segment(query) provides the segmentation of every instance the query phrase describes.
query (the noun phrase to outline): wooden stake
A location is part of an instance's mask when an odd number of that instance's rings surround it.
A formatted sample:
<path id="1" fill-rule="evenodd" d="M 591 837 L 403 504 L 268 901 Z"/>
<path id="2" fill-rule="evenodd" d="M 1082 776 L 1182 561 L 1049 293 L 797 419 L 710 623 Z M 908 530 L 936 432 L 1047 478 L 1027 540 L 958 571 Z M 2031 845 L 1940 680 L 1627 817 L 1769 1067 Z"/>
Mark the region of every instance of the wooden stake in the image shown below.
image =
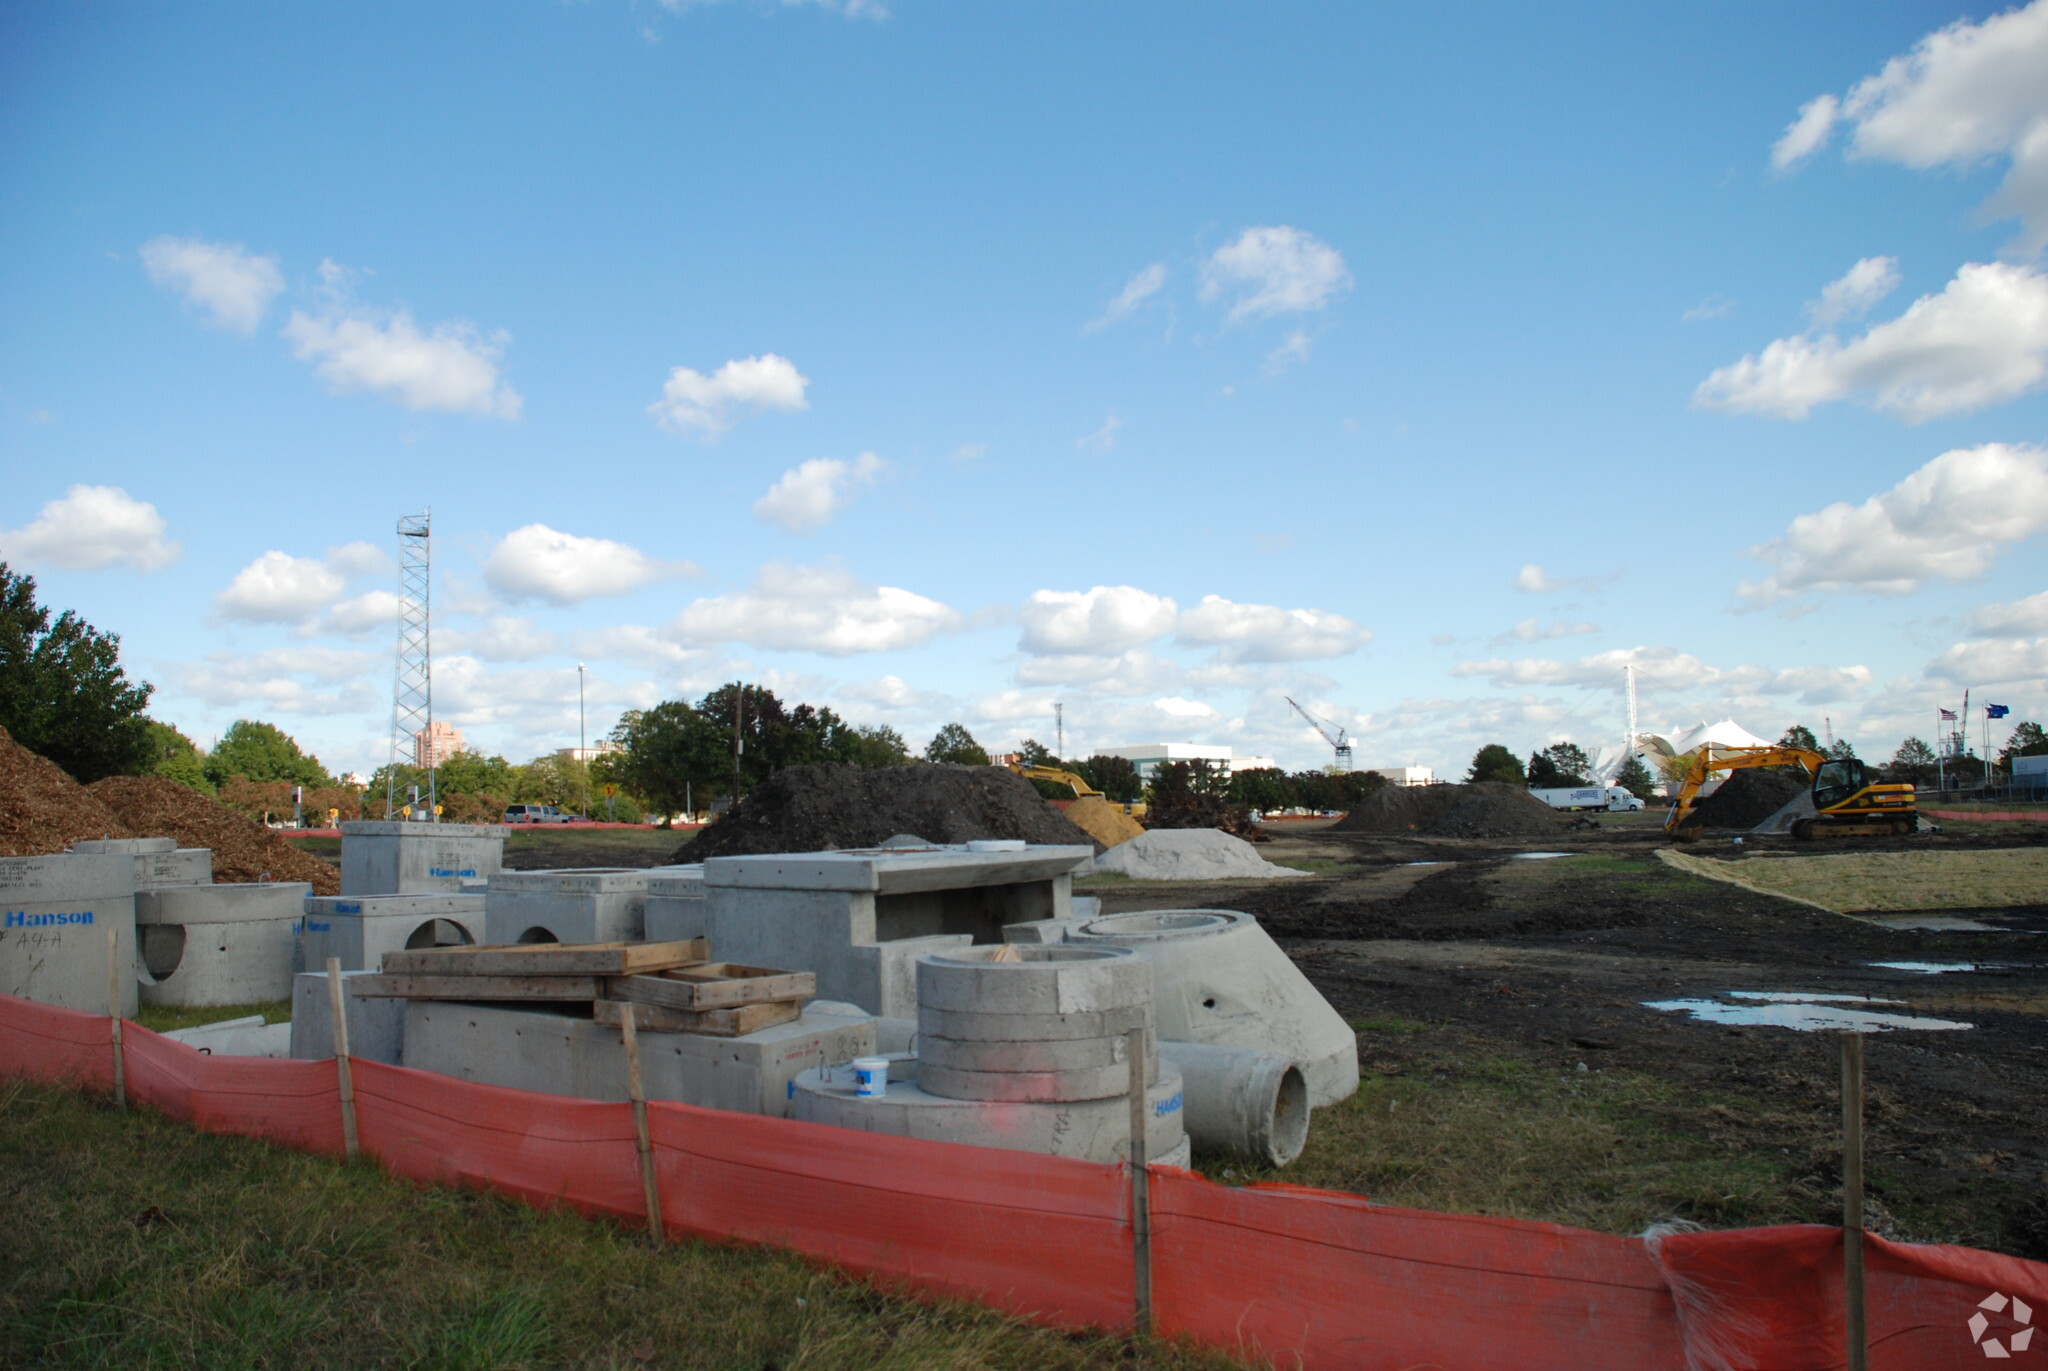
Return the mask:
<path id="1" fill-rule="evenodd" d="M 112 1091 L 117 1109 L 122 1111 L 126 1109 L 125 1069 L 121 999 L 120 963 L 118 953 L 118 934 L 116 929 L 107 929 L 108 966 L 108 983 L 111 1051 Z"/>
<path id="2" fill-rule="evenodd" d="M 619 1019 L 627 1065 L 629 1098 L 632 1102 L 644 1202 L 648 1219 L 650 1236 L 654 1246 L 663 1247 L 665 1238 L 653 1157 L 640 1054 L 637 1039 L 636 1012 L 629 1006 Z"/>
<path id="3" fill-rule="evenodd" d="M 1135 1027 L 1127 1035 L 1127 1060 L 1129 1068 L 1129 1131 L 1128 1152 L 1132 1189 L 1132 1241 L 1134 1284 L 1134 1329 L 1139 1337 L 1149 1336 L 1152 1328 L 1152 1291 L 1150 1237 L 1148 1134 L 1148 1107 L 1146 1073 L 1146 1031 Z"/>
<path id="4" fill-rule="evenodd" d="M 1862 1034 L 1852 1031 L 1842 1034 L 1843 1192 L 1845 1338 L 1847 1349 L 1847 1371 L 1867 1371 L 1867 1338 L 1865 1313 L 1863 1131 L 1864 1097 L 1863 1043 Z"/>
<path id="5" fill-rule="evenodd" d="M 342 1120 L 345 1156 L 352 1161 L 359 1155 L 359 1141 L 346 1016 L 344 989 L 338 957 L 328 957 L 326 961 L 329 1000 L 333 1026 L 333 1047 L 336 1063 Z"/>

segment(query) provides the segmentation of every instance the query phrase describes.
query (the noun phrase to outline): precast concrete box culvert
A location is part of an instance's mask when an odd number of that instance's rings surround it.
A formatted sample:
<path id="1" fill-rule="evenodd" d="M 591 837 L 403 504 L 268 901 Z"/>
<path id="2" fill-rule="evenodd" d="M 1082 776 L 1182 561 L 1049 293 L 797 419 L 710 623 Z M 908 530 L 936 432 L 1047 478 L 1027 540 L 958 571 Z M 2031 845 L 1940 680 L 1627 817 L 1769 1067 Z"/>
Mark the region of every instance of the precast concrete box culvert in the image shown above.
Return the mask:
<path id="1" fill-rule="evenodd" d="M 63 854 L 0 859 L 0 993 L 102 1016 L 109 1012 L 110 970 L 107 932 L 115 932 L 112 987 L 124 1017 L 136 1011 L 134 860 L 129 854 Z"/>
<path id="2" fill-rule="evenodd" d="M 352 897 L 308 896 L 297 935 L 296 971 L 324 972 L 328 957 L 338 958 L 342 970 L 380 970 L 385 952 L 468 945 L 483 941 L 485 900 L 481 893 Z"/>
<path id="3" fill-rule="evenodd" d="M 134 899 L 142 978 L 140 1001 L 150 1005 L 201 1007 L 285 999 L 290 996 L 298 926 L 305 898 L 312 892 L 308 882 L 270 882 L 262 883 L 182 886 L 138 893 Z"/>
<path id="4" fill-rule="evenodd" d="M 645 907 L 651 871 L 639 868 L 573 868 L 495 873 L 485 893 L 484 942 L 491 945 L 639 941 L 645 938 Z"/>
<path id="5" fill-rule="evenodd" d="M 389 820 L 342 822 L 341 894 L 352 896 L 461 891 L 465 884 L 488 879 L 500 871 L 508 829 L 503 826 Z"/>
<path id="6" fill-rule="evenodd" d="M 70 844 L 71 852 L 92 855 L 130 855 L 134 859 L 136 891 L 175 886 L 212 883 L 211 849 L 205 848 L 179 848 L 174 837 L 86 840 Z"/>
<path id="7" fill-rule="evenodd" d="M 917 961 L 919 1083 L 929 1095 L 961 1100 L 1048 1103 L 1086 1101 L 1126 1096 L 1131 1086 L 1130 1029 L 1151 1027 L 1152 967 L 1129 950 L 1106 947 L 1011 945 L 928 954 Z M 1151 1033 L 1146 1034 L 1141 1079 L 1149 1085 L 1158 1080 L 1157 1043 Z"/>
<path id="8" fill-rule="evenodd" d="M 1250 915 L 1238 911 L 1174 909 L 1104 915 L 1078 924 L 1068 946 L 1119 946 L 1141 953 L 1154 969 L 1156 1011 L 1160 1035 L 1167 1041 L 1271 1052 L 1299 1065 L 1311 1107 L 1322 1107 L 1352 1095 L 1358 1084 L 1356 1034 Z"/>

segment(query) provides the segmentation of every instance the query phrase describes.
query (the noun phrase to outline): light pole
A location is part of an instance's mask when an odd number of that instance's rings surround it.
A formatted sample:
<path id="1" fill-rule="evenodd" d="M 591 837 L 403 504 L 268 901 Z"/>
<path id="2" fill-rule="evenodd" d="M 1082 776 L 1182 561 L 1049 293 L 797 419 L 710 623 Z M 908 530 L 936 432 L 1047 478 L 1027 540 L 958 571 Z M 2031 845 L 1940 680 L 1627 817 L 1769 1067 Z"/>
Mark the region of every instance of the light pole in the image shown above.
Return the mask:
<path id="1" fill-rule="evenodd" d="M 589 816 L 588 791 L 588 763 L 585 754 L 587 750 L 585 732 L 585 664 L 578 662 L 577 667 L 579 678 L 579 741 L 577 759 L 583 768 L 582 803 L 582 813 L 586 820 Z"/>

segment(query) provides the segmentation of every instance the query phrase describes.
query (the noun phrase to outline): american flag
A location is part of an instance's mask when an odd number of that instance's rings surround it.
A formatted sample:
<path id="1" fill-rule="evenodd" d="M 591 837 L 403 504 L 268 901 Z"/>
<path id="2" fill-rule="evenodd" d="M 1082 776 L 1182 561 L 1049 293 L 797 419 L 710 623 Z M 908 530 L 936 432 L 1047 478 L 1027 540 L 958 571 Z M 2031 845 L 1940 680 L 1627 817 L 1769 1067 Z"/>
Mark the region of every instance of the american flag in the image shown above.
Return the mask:
<path id="1" fill-rule="evenodd" d="M 1939 714 L 1942 721 L 1957 721 L 1959 717 L 1956 712 L 1945 709 L 1940 709 Z"/>

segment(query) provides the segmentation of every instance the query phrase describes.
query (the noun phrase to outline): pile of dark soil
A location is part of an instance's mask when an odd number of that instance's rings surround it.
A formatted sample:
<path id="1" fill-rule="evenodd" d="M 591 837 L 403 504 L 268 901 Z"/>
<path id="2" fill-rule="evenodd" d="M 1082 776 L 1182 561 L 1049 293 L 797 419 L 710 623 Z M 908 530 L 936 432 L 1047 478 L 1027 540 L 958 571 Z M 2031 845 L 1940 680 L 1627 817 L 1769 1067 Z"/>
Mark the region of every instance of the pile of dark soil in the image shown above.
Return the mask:
<path id="1" fill-rule="evenodd" d="M 1253 843 L 1271 842 L 1271 837 L 1252 819 L 1249 808 L 1217 796 L 1183 793 L 1149 806 L 1143 818 L 1143 827 L 1147 829 L 1216 829 Z"/>
<path id="2" fill-rule="evenodd" d="M 1751 829 L 1810 787 L 1811 777 L 1801 768 L 1768 767 L 1734 771 L 1714 793 L 1696 805 L 1688 822 L 1696 822 L 1706 828 Z"/>
<path id="3" fill-rule="evenodd" d="M 683 864 L 717 856 L 873 847 L 896 835 L 911 834 L 939 844 L 988 839 L 1021 839 L 1034 844 L 1099 845 L 1044 799 L 1028 781 L 1004 768 L 915 763 L 876 770 L 838 764 L 796 767 L 778 773 L 742 800 L 734 809 L 679 849 L 672 860 Z"/>
<path id="4" fill-rule="evenodd" d="M 18 744 L 0 728 L 0 857 L 29 856 L 60 852 L 72 841 L 132 836 L 119 817 L 57 765 Z"/>
<path id="5" fill-rule="evenodd" d="M 181 847 L 210 847 L 215 882 L 246 883 L 262 880 L 310 882 L 316 895 L 339 895 L 339 871 L 335 866 L 298 850 L 277 832 L 237 814 L 207 797 L 163 777 L 110 777 L 96 783 L 88 789 L 136 835 L 174 837 Z"/>
<path id="6" fill-rule="evenodd" d="M 1484 838 L 1540 836 L 1570 827 L 1570 816 L 1552 809 L 1517 786 L 1484 782 L 1475 784 L 1404 787 L 1387 786 L 1375 792 L 1332 827 L 1336 830 L 1376 833 L 1414 832 L 1431 836 Z"/>

